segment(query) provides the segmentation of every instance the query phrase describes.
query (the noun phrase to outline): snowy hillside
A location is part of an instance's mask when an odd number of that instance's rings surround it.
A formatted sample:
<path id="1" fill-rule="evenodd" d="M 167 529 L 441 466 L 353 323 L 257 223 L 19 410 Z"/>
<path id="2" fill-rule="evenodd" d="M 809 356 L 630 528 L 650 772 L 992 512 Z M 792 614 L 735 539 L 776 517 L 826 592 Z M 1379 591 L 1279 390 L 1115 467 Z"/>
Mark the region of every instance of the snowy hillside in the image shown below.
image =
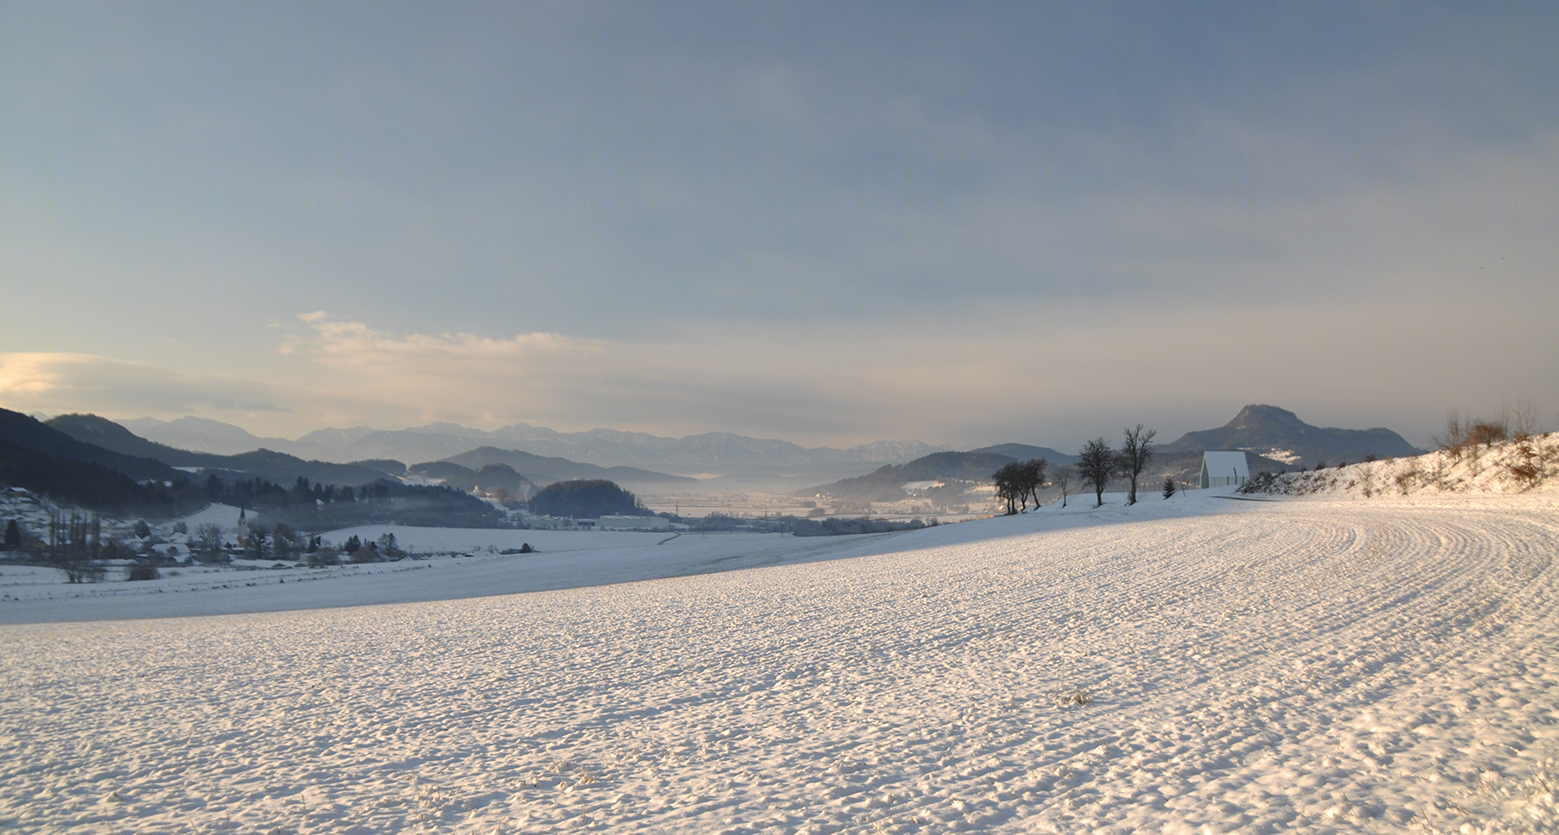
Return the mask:
<path id="1" fill-rule="evenodd" d="M 1549 433 L 1487 444 L 1470 443 L 1422 455 L 1359 463 L 1255 479 L 1246 492 L 1278 495 L 1373 498 L 1394 496 L 1423 498 L 1498 493 L 1544 492 L 1559 481 L 1559 434 Z"/>
<path id="2" fill-rule="evenodd" d="M 1516 494 L 1460 493 L 1451 501 L 1387 495 L 1254 501 L 1203 491 L 1092 510 L 1086 500 L 1015 516 L 871 537 L 818 539 L 393 529 L 404 547 L 474 554 L 349 569 L 232 572 L 71 589 L 7 566 L 0 619 L 61 621 L 0 626 L 0 828 L 18 832 L 883 832 L 1552 832 L 1559 828 L 1559 519 L 1551 486 Z M 95 621 L 79 618 L 226 611 L 221 616 Z M 541 548 L 536 555 L 500 556 L 511 534 Z"/>

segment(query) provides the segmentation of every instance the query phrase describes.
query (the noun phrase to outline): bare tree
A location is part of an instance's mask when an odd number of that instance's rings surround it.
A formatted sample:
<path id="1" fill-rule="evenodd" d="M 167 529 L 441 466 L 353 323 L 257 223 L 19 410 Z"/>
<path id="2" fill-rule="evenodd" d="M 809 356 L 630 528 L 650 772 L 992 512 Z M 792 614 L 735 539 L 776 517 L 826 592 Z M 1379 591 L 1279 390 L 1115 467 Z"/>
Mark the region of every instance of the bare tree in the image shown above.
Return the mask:
<path id="1" fill-rule="evenodd" d="M 1513 421 L 1512 430 L 1515 437 L 1520 438 L 1543 434 L 1537 406 L 1530 398 L 1523 398 L 1518 400 L 1513 412 Z"/>
<path id="2" fill-rule="evenodd" d="M 107 571 L 96 559 L 100 550 L 101 522 L 95 517 L 84 517 L 77 511 L 73 511 L 68 519 L 63 519 L 57 511 L 50 511 L 49 548 L 51 561 L 66 574 L 67 582 L 72 584 L 101 581 Z"/>
<path id="3" fill-rule="evenodd" d="M 243 544 L 252 559 L 259 560 L 265 558 L 271 538 L 271 533 L 265 525 L 257 522 L 247 526 Z"/>
<path id="4" fill-rule="evenodd" d="M 223 536 L 223 530 L 219 526 L 209 523 L 203 523 L 196 527 L 193 537 L 189 542 L 191 552 L 197 560 L 204 563 L 227 562 L 228 558 L 224 551 Z"/>
<path id="5" fill-rule="evenodd" d="M 1457 411 L 1453 409 L 1448 412 L 1445 431 L 1439 435 L 1434 436 L 1431 440 L 1437 446 L 1439 450 L 1448 452 L 1455 458 L 1459 459 L 1466 439 L 1465 429 Z"/>
<path id="6" fill-rule="evenodd" d="M 1102 495 L 1108 482 L 1116 473 L 1119 466 L 1119 459 L 1105 439 L 1101 437 L 1087 443 L 1081 451 L 1076 466 L 1083 483 L 1093 488 L 1096 495 L 1096 507 L 1102 506 Z"/>
<path id="7" fill-rule="evenodd" d="M 1025 489 L 1023 467 L 1021 463 L 1014 461 L 1001 466 L 992 476 L 995 487 L 995 495 L 998 500 L 1005 503 L 1005 515 L 1015 515 L 1018 511 L 1017 504 L 1020 499 L 1026 499 L 1027 493 Z M 1023 506 L 1026 509 L 1026 500 Z"/>
<path id="8" fill-rule="evenodd" d="M 284 523 L 277 523 L 271 533 L 272 552 L 277 560 L 289 560 L 296 559 L 300 547 L 298 534 L 291 526 Z"/>
<path id="9" fill-rule="evenodd" d="M 1059 467 L 1054 473 L 1052 477 L 1052 482 L 1059 490 L 1061 494 L 1062 504 L 1063 509 L 1067 506 L 1067 499 L 1071 477 L 1074 469 L 1068 465 Z"/>
<path id="10" fill-rule="evenodd" d="M 1128 500 L 1128 506 L 1137 503 L 1137 490 L 1139 476 L 1152 457 L 1151 442 L 1157 430 L 1144 430 L 1143 424 L 1138 423 L 1135 428 L 1125 430 L 1125 439 L 1120 455 L 1120 465 L 1123 472 L 1128 475 L 1130 484 Z"/>
<path id="11" fill-rule="evenodd" d="M 1037 491 L 1044 486 L 1048 462 L 1042 458 L 1035 458 L 1022 462 L 1021 469 L 1023 478 L 1022 483 L 1028 496 L 1032 498 L 1037 510 L 1040 506 L 1040 502 Z"/>
<path id="12" fill-rule="evenodd" d="M 1468 444 L 1474 447 L 1481 445 L 1485 448 L 1492 448 L 1495 444 L 1509 439 L 1510 431 L 1504 419 L 1500 421 L 1477 421 L 1470 424 L 1466 431 L 1466 439 Z"/>

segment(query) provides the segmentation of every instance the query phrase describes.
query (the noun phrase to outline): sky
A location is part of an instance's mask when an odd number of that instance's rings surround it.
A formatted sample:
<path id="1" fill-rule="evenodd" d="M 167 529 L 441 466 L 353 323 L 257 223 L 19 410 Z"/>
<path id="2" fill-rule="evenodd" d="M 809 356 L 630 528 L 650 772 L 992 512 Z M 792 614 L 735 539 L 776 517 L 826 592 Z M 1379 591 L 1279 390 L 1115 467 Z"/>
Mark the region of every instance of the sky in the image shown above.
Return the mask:
<path id="1" fill-rule="evenodd" d="M 1452 411 L 1490 417 L 1524 403 L 1559 430 L 1559 3 L 488 3 L 0 2 L 0 407 L 31 413 L 215 418 L 264 436 L 296 437 L 323 426 L 401 428 L 443 420 L 489 430 L 521 421 L 569 432 L 598 427 L 674 436 L 722 430 L 822 447 L 911 438 L 964 449 L 1010 441 L 1069 448 L 1143 422 L 1164 440 L 1225 423 L 1246 403 L 1282 405 L 1313 425 L 1393 429 L 1424 446 Z"/>

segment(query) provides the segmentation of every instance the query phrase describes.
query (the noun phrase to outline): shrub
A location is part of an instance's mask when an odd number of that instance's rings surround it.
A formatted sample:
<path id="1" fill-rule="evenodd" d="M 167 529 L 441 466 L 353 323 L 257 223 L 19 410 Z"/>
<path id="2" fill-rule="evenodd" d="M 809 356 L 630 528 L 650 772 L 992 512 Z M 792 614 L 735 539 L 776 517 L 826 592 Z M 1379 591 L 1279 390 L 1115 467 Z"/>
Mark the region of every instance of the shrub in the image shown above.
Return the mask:
<path id="1" fill-rule="evenodd" d="M 231 555 L 224 551 L 219 550 L 215 551 L 192 551 L 192 558 L 198 563 L 205 565 L 225 565 L 231 563 L 232 559 Z"/>
<path id="2" fill-rule="evenodd" d="M 1471 445 L 1481 445 L 1487 448 L 1498 442 L 1508 440 L 1508 430 L 1504 424 L 1491 421 L 1480 421 L 1474 423 L 1467 429 L 1466 442 Z"/>
<path id="3" fill-rule="evenodd" d="M 1283 480 L 1271 472 L 1263 471 L 1258 473 L 1238 488 L 1237 492 L 1244 494 L 1261 494 L 1287 492 Z M 1298 472 L 1304 472 L 1303 468 Z"/>
<path id="4" fill-rule="evenodd" d="M 1402 495 L 1408 495 L 1414 482 L 1418 477 L 1418 472 L 1416 465 L 1397 475 L 1395 481 Z"/>
<path id="5" fill-rule="evenodd" d="M 1539 481 L 1541 473 L 1533 463 L 1514 463 L 1509 465 L 1509 471 L 1528 487 L 1535 485 Z"/>
<path id="6" fill-rule="evenodd" d="M 103 543 L 98 554 L 99 559 L 106 561 L 118 561 L 135 559 L 135 552 L 125 544 L 117 540 L 110 540 Z"/>
<path id="7" fill-rule="evenodd" d="M 126 567 L 125 576 L 126 581 L 146 581 L 159 579 L 161 575 L 155 564 L 139 562 Z"/>
<path id="8" fill-rule="evenodd" d="M 67 583 L 95 583 L 103 581 L 107 572 L 107 568 L 101 564 L 90 562 L 73 563 L 62 566 L 67 576 Z"/>
<path id="9" fill-rule="evenodd" d="M 1177 492 L 1177 486 L 1172 477 L 1166 477 L 1162 490 L 1162 495 L 1166 500 L 1172 497 Z"/>
<path id="10" fill-rule="evenodd" d="M 1514 443 L 1513 458 L 1507 465 L 1508 471 L 1520 481 L 1527 490 L 1539 483 L 1542 475 L 1541 458 L 1530 437 L 1522 436 Z"/>

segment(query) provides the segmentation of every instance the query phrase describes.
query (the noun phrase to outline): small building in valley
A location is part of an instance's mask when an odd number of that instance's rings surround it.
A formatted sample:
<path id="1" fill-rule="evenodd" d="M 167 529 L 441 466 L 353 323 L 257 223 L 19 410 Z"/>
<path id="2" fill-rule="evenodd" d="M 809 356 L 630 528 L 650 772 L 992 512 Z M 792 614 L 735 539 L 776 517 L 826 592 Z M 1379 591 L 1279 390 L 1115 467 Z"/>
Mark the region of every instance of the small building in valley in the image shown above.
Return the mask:
<path id="1" fill-rule="evenodd" d="M 1249 480 L 1250 476 L 1246 452 L 1241 450 L 1204 451 L 1200 480 L 1201 488 L 1242 485 Z"/>
<path id="2" fill-rule="evenodd" d="M 600 530 L 631 531 L 670 531 L 673 527 L 671 522 L 664 517 L 650 516 L 607 515 L 599 517 L 598 522 Z"/>

